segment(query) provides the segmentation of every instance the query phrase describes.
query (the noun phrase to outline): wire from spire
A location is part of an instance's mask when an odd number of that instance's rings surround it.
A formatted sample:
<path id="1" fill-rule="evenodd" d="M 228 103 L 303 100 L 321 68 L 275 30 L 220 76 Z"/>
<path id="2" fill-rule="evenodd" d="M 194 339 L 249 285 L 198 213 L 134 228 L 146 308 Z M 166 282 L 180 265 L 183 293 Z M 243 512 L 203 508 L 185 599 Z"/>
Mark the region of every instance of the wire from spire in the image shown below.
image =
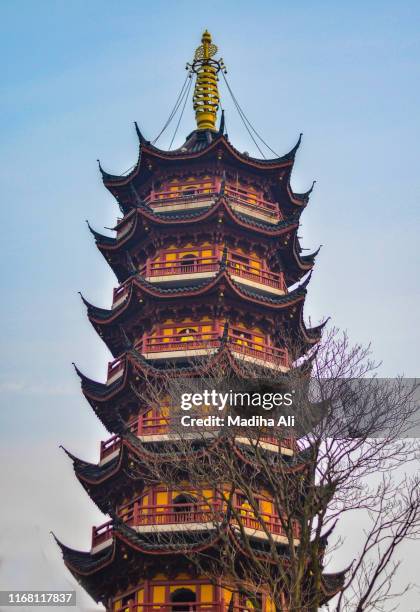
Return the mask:
<path id="1" fill-rule="evenodd" d="M 226 73 L 222 72 L 223 77 L 228 90 L 240 117 L 243 123 L 255 145 L 258 149 L 263 158 L 266 159 L 266 157 L 251 132 L 252 131 L 266 148 L 270 151 L 277 157 L 280 155 L 270 147 L 266 142 L 259 134 L 251 123 L 246 116 L 233 92 L 230 86 L 226 77 Z"/>
<path id="2" fill-rule="evenodd" d="M 190 80 L 185 94 L 184 101 L 180 115 L 173 135 L 169 146 L 169 150 L 171 150 L 173 142 L 175 138 L 179 128 L 185 109 L 187 100 L 188 100 L 192 82 L 192 80 Z"/>
<path id="3" fill-rule="evenodd" d="M 190 90 L 192 74 L 188 73 L 185 79 L 180 92 L 178 96 L 174 106 L 170 114 L 163 127 L 157 136 L 152 142 L 154 146 L 156 143 L 167 128 L 176 114 L 183 100 L 186 93 L 186 89 Z M 189 80 L 190 82 L 189 87 L 188 84 Z"/>

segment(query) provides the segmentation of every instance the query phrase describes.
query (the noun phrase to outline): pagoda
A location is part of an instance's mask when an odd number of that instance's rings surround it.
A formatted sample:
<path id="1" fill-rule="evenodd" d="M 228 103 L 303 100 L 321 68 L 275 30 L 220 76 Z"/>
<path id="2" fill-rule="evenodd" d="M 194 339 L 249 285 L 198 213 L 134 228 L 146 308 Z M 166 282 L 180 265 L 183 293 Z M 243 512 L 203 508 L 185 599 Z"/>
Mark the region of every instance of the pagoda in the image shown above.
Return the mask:
<path id="1" fill-rule="evenodd" d="M 164 408 L 144 404 L 141 391 L 151 378 L 167 370 L 189 372 L 193 359 L 207 360 L 210 365 L 224 359 L 228 368 L 246 362 L 276 373 L 285 373 L 320 341 L 322 326 L 307 328 L 302 312 L 310 274 L 317 253 L 303 255 L 297 233 L 301 216 L 312 192 L 296 193 L 291 189 L 291 175 L 301 136 L 290 152 L 274 159 L 258 159 L 236 149 L 226 135 L 223 113 L 217 126 L 219 103 L 218 74 L 225 66 L 213 57 L 218 51 L 206 30 L 189 71 L 196 78 L 193 100 L 197 126 L 179 149 L 165 151 L 147 141 L 135 123 L 140 148 L 136 166 L 125 176 L 110 175 L 99 165 L 104 185 L 116 199 L 122 215 L 111 238 L 90 228 L 97 246 L 118 279 L 110 310 L 93 306 L 83 298 L 90 321 L 114 358 L 108 366 L 106 383 L 94 381 L 78 370 L 83 394 L 111 437 L 101 444 L 98 464 L 87 463 L 66 451 L 72 460 L 76 476 L 97 507 L 110 518 L 101 525 L 93 528 L 90 551 L 77 551 L 59 542 L 67 568 L 94 600 L 103 604 L 108 611 L 191 610 L 203 611 L 254 610 L 255 605 L 227 587 L 229 576 L 217 583 L 197 574 L 189 559 L 192 552 L 206 546 L 218 550 L 204 509 L 190 511 L 191 491 L 171 490 L 158 484 L 154 486 L 130 475 L 131 466 L 141 464 L 141 447 L 157 448 L 168 443 L 168 415 Z M 279 453 L 292 460 L 299 449 L 293 440 L 284 440 L 281 446 L 267 437 L 266 452 Z M 279 546 L 288 547 L 269 502 L 265 502 L 268 528 L 274 533 Z M 340 575 L 324 575 L 325 602 L 340 589 Z M 177 552 L 165 544 L 166 532 L 178 531 L 183 544 Z M 275 610 L 269 597 L 261 592 L 260 610 Z M 301 354 L 292 354 L 284 338 L 294 338 Z M 261 544 L 265 535 L 255 527 L 255 541 Z M 239 491 L 236 503 L 242 503 Z"/>

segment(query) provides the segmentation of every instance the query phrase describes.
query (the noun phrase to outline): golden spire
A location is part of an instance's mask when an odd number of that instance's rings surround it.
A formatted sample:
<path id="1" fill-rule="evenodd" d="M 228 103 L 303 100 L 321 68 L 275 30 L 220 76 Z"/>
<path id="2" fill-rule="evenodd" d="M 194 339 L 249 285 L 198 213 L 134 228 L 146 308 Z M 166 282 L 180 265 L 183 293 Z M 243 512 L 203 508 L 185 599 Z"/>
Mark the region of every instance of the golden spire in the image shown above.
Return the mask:
<path id="1" fill-rule="evenodd" d="M 218 79 L 217 73 L 221 70 L 225 70 L 223 60 L 218 60 L 212 59 L 218 49 L 216 45 L 212 44 L 210 34 L 207 30 L 203 33 L 201 41 L 202 43 L 196 50 L 193 63 L 187 65 L 191 72 L 197 75 L 193 98 L 193 106 L 196 116 L 197 128 L 201 130 L 207 129 L 216 130 L 216 118 L 220 100 L 217 83 Z"/>

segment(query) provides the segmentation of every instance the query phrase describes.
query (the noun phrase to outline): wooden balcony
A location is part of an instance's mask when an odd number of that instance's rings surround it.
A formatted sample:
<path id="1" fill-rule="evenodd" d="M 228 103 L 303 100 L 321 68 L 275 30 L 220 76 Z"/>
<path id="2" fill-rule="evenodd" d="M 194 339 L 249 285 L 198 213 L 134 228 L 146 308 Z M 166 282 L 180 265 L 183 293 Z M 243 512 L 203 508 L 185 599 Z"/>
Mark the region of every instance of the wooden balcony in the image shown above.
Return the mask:
<path id="1" fill-rule="evenodd" d="M 111 385 L 123 376 L 125 367 L 125 358 L 118 358 L 108 364 L 107 381 L 106 385 Z"/>
<path id="2" fill-rule="evenodd" d="M 181 526 L 186 524 L 207 523 L 222 520 L 221 505 L 214 503 L 210 506 L 204 503 L 190 504 L 152 505 L 141 505 L 141 502 L 135 502 L 120 509 L 120 515 L 124 522 L 130 526 L 134 527 L 163 526 Z"/>
<path id="3" fill-rule="evenodd" d="M 193 502 L 163 505 L 142 505 L 141 501 L 137 500 L 120 508 L 119 515 L 123 522 L 138 532 L 167 531 L 190 531 L 197 529 L 209 528 L 222 522 L 226 511 L 222 506 L 222 502 L 213 500 L 206 503 Z M 261 512 L 260 517 L 256 518 L 253 512 L 243 506 L 235 506 L 234 511 L 238 514 L 238 518 L 233 517 L 233 523 L 241 524 L 252 536 L 268 538 L 263 529 L 268 529 L 275 539 L 282 542 L 286 542 L 287 538 L 279 517 L 268 513 Z M 109 521 L 98 527 L 92 527 L 92 549 L 96 550 L 112 539 L 113 532 L 112 521 Z"/>
<path id="4" fill-rule="evenodd" d="M 157 414 L 154 412 L 149 411 L 136 418 L 128 425 L 128 429 L 139 438 L 143 440 L 157 441 L 166 440 L 171 436 L 178 436 L 181 427 L 179 417 L 171 417 Z M 292 455 L 296 450 L 296 439 L 289 437 L 282 437 L 258 431 L 258 442 L 273 447 L 277 450 L 281 449 L 282 454 Z M 114 458 L 119 453 L 121 445 L 121 437 L 118 435 L 114 435 L 107 440 L 100 443 L 100 464 L 105 463 Z M 240 442 L 251 444 L 252 442 L 246 432 L 244 436 L 237 436 L 237 440 Z M 194 431 L 190 433 L 194 436 Z"/>
<path id="5" fill-rule="evenodd" d="M 148 281 L 152 283 L 172 283 L 176 284 L 189 283 L 195 279 L 211 278 L 216 275 L 219 270 L 223 255 L 222 249 L 213 246 L 211 255 L 196 257 L 185 257 L 185 248 L 174 253 L 170 251 L 169 253 L 174 255 L 173 259 L 169 260 L 162 258 L 155 260 L 149 260 L 139 269 L 139 273 Z M 231 277 L 238 282 L 258 289 L 265 292 L 281 295 L 286 293 L 287 289 L 283 273 L 272 272 L 263 268 L 263 262 L 247 257 L 248 263 L 236 261 L 234 252 L 228 252 L 226 265 Z M 131 281 L 127 281 L 113 290 L 112 309 L 122 305 L 129 295 Z"/>
<path id="6" fill-rule="evenodd" d="M 126 281 L 121 285 L 113 290 L 113 296 L 112 309 L 113 309 L 121 305 L 127 298 L 129 294 L 130 288 L 130 283 Z"/>
<path id="7" fill-rule="evenodd" d="M 105 441 L 101 441 L 100 446 L 100 463 L 107 461 L 118 453 L 120 449 L 121 445 L 121 438 L 119 435 L 115 435 Z"/>
<path id="8" fill-rule="evenodd" d="M 165 335 L 159 334 L 150 336 L 145 335 L 136 347 L 146 359 L 160 359 L 169 358 L 180 359 L 186 357 L 200 356 L 210 354 L 220 347 L 221 335 L 220 331 L 197 332 L 188 330 L 180 334 Z M 227 340 L 233 353 L 241 357 L 245 360 L 254 362 L 263 366 L 284 370 L 289 367 L 288 350 L 271 346 L 263 341 L 257 342 L 248 336 L 252 335 L 239 328 L 229 328 Z"/>
<path id="9" fill-rule="evenodd" d="M 200 279 L 209 278 L 215 275 L 220 268 L 220 262 L 221 256 L 217 254 L 205 257 L 195 257 L 182 259 L 180 254 L 174 254 L 178 256 L 174 259 L 169 261 L 164 259 L 154 260 L 148 260 L 145 265 L 139 271 L 149 282 L 170 283 L 178 283 L 184 280 L 189 282 L 193 279 Z"/>
<path id="10" fill-rule="evenodd" d="M 173 254 L 174 258 L 170 261 L 163 258 L 156 260 L 148 260 L 145 265 L 140 268 L 139 273 L 150 282 L 178 282 L 184 280 L 189 281 L 193 278 L 207 278 L 213 276 L 219 271 L 222 258 L 222 250 L 214 247 L 210 256 L 194 257 L 185 257 L 185 249 Z M 232 277 L 239 282 L 256 287 L 271 293 L 284 294 L 287 290 L 283 273 L 276 273 L 262 268 L 262 262 L 251 258 L 247 258 L 249 263 L 238 262 L 235 258 L 235 252 L 228 252 L 227 259 L 227 268 Z M 120 304 L 126 298 L 122 286 L 114 291 L 113 308 Z"/>
<path id="11" fill-rule="evenodd" d="M 275 368 L 283 371 L 289 369 L 289 362 L 288 353 L 286 349 L 274 347 L 264 343 L 258 343 L 251 339 L 245 338 L 243 336 L 242 330 L 231 329 L 228 334 L 228 341 L 232 352 L 242 357 L 245 361 L 250 361 L 262 366 Z"/>
<path id="12" fill-rule="evenodd" d="M 192 612 L 255 612 L 255 608 L 248 604 L 234 605 L 226 603 L 223 599 L 207 602 L 194 601 L 177 603 L 168 600 L 163 603 L 149 602 L 141 602 L 137 603 L 133 601 L 119 608 L 117 612 L 148 612 L 149 610 L 155 612 L 183 612 L 187 611 Z M 178 588 L 188 587 L 190 582 L 195 584 L 197 582 L 193 580 L 185 584 L 180 584 Z"/>
<path id="13" fill-rule="evenodd" d="M 258 218 L 275 224 L 283 218 L 276 203 L 270 202 L 260 197 L 256 196 L 253 192 L 237 187 L 232 186 L 228 183 L 225 188 L 225 193 L 228 199 L 231 203 L 233 209 L 250 216 Z"/>
<path id="14" fill-rule="evenodd" d="M 136 347 L 146 359 L 164 359 L 170 357 L 177 358 L 201 356 L 210 354 L 216 350 L 220 345 L 221 339 L 221 335 L 219 331 L 198 332 L 192 331 L 189 331 L 178 334 L 173 334 L 169 335 L 159 334 L 148 336 L 146 333 Z"/>
<path id="15" fill-rule="evenodd" d="M 238 282 L 245 281 L 245 285 L 246 284 L 250 284 L 257 287 L 261 285 L 270 292 L 281 294 L 285 294 L 287 290 L 283 273 L 276 273 L 263 269 L 259 269 L 254 266 L 246 264 L 239 264 L 228 257 L 227 266 L 229 272 Z"/>
<path id="16" fill-rule="evenodd" d="M 131 603 L 119 609 L 118 612 L 148 612 L 149 610 L 155 612 L 184 612 L 186 611 L 197 612 L 255 612 L 255 608 L 248 608 L 245 606 L 229 606 L 229 609 L 223 601 L 203 602 L 183 602 L 179 603 L 168 601 L 162 604 L 150 602 L 148 603 Z"/>
<path id="17" fill-rule="evenodd" d="M 155 212 L 167 212 L 178 210 L 209 207 L 220 193 L 221 185 L 220 178 L 202 183 L 176 185 L 178 190 L 153 190 L 143 199 Z M 225 186 L 225 194 L 233 209 L 248 215 L 273 223 L 280 221 L 282 217 L 277 204 L 266 200 L 252 190 L 227 182 Z"/>
<path id="18" fill-rule="evenodd" d="M 92 550 L 98 549 L 98 547 L 105 547 L 105 545 L 109 545 L 112 540 L 113 534 L 113 522 L 114 521 L 110 520 L 98 527 L 92 527 Z"/>
<path id="19" fill-rule="evenodd" d="M 176 360 L 192 357 L 209 355 L 217 350 L 221 346 L 223 330 L 214 329 L 207 332 L 197 332 L 189 330 L 179 334 L 165 335 L 161 333 L 156 335 L 145 335 L 136 343 L 135 348 L 147 359 L 161 359 L 172 358 Z M 227 342 L 232 352 L 238 357 L 265 367 L 286 371 L 290 365 L 287 349 L 280 348 L 271 346 L 264 341 L 256 342 L 250 335 L 239 328 L 228 328 Z M 119 357 L 108 364 L 107 380 L 106 384 L 110 386 L 123 377 L 125 368 L 125 357 Z"/>
<path id="20" fill-rule="evenodd" d="M 156 414 L 145 413 L 141 415 L 131 423 L 129 427 L 132 432 L 139 437 L 145 437 L 166 435 L 172 431 L 176 434 L 180 426 L 179 421 L 179 417 L 172 417 Z M 280 446 L 285 449 L 296 451 L 296 442 L 295 438 L 289 437 L 283 437 L 272 435 L 259 431 L 258 434 L 260 440 L 278 447 Z M 112 446 L 111 438 L 108 442 L 108 448 Z M 106 444 L 105 442 L 100 444 Z"/>
<path id="21" fill-rule="evenodd" d="M 205 208 L 212 205 L 219 192 L 217 185 L 213 182 L 210 187 L 203 187 L 192 185 L 181 186 L 180 191 L 172 191 L 166 190 L 156 191 L 152 190 L 148 196 L 146 196 L 145 201 L 155 212 L 168 212 L 176 210 L 182 210 L 198 208 Z"/>
<path id="22" fill-rule="evenodd" d="M 162 415 L 158 415 L 149 411 L 133 420 L 128 426 L 129 430 L 140 439 L 147 441 L 162 441 L 178 435 L 181 427 L 179 417 L 171 417 Z M 279 450 L 286 455 L 293 455 L 296 450 L 296 440 L 291 437 L 285 437 L 277 436 L 258 431 L 258 442 L 270 449 Z M 119 453 L 121 445 L 121 437 L 118 435 L 114 435 L 107 440 L 100 443 L 100 464 L 106 463 L 115 457 Z M 244 436 L 237 436 L 237 441 L 247 444 L 253 444 L 246 431 Z M 189 435 L 194 435 L 194 430 Z"/>

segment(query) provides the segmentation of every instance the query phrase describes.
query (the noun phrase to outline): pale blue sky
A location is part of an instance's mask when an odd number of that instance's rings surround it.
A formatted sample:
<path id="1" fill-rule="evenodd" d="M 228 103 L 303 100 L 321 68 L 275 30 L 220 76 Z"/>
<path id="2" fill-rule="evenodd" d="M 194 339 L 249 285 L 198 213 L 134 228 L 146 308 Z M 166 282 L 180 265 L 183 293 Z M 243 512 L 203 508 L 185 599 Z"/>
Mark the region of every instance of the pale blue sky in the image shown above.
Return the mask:
<path id="1" fill-rule="evenodd" d="M 89 375 L 104 380 L 108 353 L 88 324 L 77 290 L 98 305 L 109 306 L 115 280 L 96 248 L 83 220 L 88 218 L 95 227 L 112 226 L 119 212 L 100 180 L 95 158 L 114 174 L 124 171 L 136 161 L 137 141 L 132 123 L 137 119 L 148 139 L 156 136 L 167 117 L 185 77 L 184 63 L 190 60 L 204 28 L 210 29 L 228 68 L 231 85 L 251 121 L 275 150 L 287 153 L 302 130 L 304 136 L 292 179 L 295 190 L 305 190 L 315 178 L 318 182 L 301 227 L 302 245 L 312 250 L 323 244 L 309 290 L 306 313 L 315 322 L 327 315 L 355 341 L 371 343 L 383 375 L 418 375 L 419 322 L 418 251 L 420 177 L 419 173 L 420 3 L 412 1 L 329 2 L 227 1 L 203 2 L 131 1 L 13 2 L 0 1 L 0 47 L 2 64 L 0 170 L 3 211 L 2 287 L 3 359 L 0 382 L 4 406 L 0 415 L 4 483 L 14 495 L 15 504 L 3 508 L 2 535 L 7 562 L 3 566 L 0 582 L 17 575 L 10 551 L 21 528 L 26 534 L 17 557 L 26 559 L 27 574 L 41 588 L 59 587 L 63 571 L 47 531 L 52 528 L 68 543 L 87 549 L 91 523 L 102 519 L 72 475 L 69 464 L 57 448 L 59 442 L 86 459 L 97 460 L 99 439 L 106 435 L 82 397 L 70 364 L 74 360 Z M 221 87 L 230 139 L 240 149 L 257 154 L 237 116 L 225 88 Z M 195 127 L 189 104 L 177 141 Z M 33 551 L 37 546 L 45 561 L 45 575 L 41 580 L 42 563 Z M 172 131 L 160 144 L 168 145 Z"/>

